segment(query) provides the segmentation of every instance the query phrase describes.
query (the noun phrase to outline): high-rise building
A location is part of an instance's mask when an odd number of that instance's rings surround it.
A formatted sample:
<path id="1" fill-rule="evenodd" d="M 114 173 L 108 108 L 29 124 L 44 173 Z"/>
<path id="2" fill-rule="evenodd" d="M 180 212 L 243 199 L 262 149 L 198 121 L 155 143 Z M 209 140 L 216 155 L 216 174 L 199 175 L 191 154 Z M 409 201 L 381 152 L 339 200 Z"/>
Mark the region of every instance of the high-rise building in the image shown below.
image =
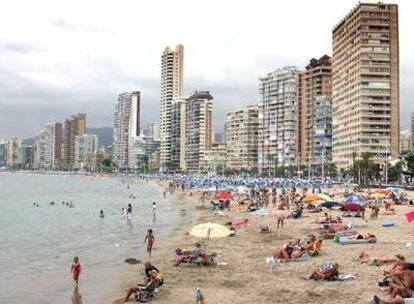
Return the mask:
<path id="1" fill-rule="evenodd" d="M 316 97 L 315 120 L 315 131 L 313 147 L 313 158 L 311 164 L 316 164 L 323 165 L 326 163 L 331 161 L 332 157 L 332 97 L 328 95 L 323 95 Z"/>
<path id="2" fill-rule="evenodd" d="M 172 130 L 171 119 L 172 104 L 174 99 L 177 97 L 183 96 L 183 77 L 184 55 L 184 49 L 182 45 L 177 45 L 175 51 L 167 47 L 164 50 L 161 57 L 161 81 L 160 104 L 160 118 L 161 160 L 160 159 L 161 167 L 161 171 L 165 172 L 170 170 L 171 162 L 171 150 L 172 146 L 171 141 L 171 134 Z"/>
<path id="3" fill-rule="evenodd" d="M 204 164 L 204 156 L 206 151 L 211 150 L 212 140 L 211 136 L 212 122 L 212 102 L 213 98 L 208 91 L 197 91 L 189 97 L 186 106 L 186 151 L 185 156 L 186 168 L 186 172 L 191 173 L 197 173 L 205 171 Z"/>
<path id="4" fill-rule="evenodd" d="M 169 170 L 177 172 L 186 170 L 185 163 L 186 132 L 186 111 L 187 99 L 183 97 L 175 97 L 172 104 L 171 117 L 171 136 L 170 140 L 171 144 Z"/>
<path id="5" fill-rule="evenodd" d="M 34 152 L 34 168 L 39 169 L 57 169 L 62 167 L 62 124 L 58 122 L 54 122 L 46 125 L 44 129 L 39 135 L 35 137 Z"/>
<path id="6" fill-rule="evenodd" d="M 15 168 L 17 166 L 18 162 L 18 153 L 19 149 L 22 144 L 22 139 L 17 137 L 13 138 L 11 138 L 7 141 L 5 149 L 6 154 L 6 165 L 11 168 Z"/>
<path id="7" fill-rule="evenodd" d="M 366 152 L 372 153 L 374 161 L 381 162 L 387 154 L 397 158 L 399 151 L 399 51 L 398 28 L 398 5 L 380 3 L 360 3 L 347 14 L 333 29 L 332 87 L 333 129 L 333 160 L 340 168 L 349 167 L 352 163 L 352 153 L 360 154 Z"/>
<path id="8" fill-rule="evenodd" d="M 318 106 L 318 96 L 325 96 L 330 99 L 332 93 L 332 75 L 331 58 L 325 55 L 318 59 L 312 58 L 302 74 L 300 101 L 300 111 L 298 117 L 299 131 L 298 135 L 300 138 L 298 143 L 300 147 L 300 156 L 302 164 L 314 163 L 316 161 L 314 153 L 315 152 L 316 138 L 315 136 L 316 132 L 316 110 Z"/>
<path id="9" fill-rule="evenodd" d="M 140 97 L 141 93 L 137 91 L 119 94 L 118 101 L 115 106 L 113 136 L 114 136 L 113 145 L 113 158 L 116 165 L 119 169 L 128 169 L 129 165 L 129 147 L 131 138 L 139 136 L 140 132 Z"/>
<path id="10" fill-rule="evenodd" d="M 226 168 L 232 170 L 240 171 L 247 170 L 257 170 L 258 152 L 258 128 L 259 124 L 258 117 L 258 105 L 250 106 L 237 111 L 227 113 L 225 128 L 226 156 Z"/>
<path id="11" fill-rule="evenodd" d="M 223 142 L 213 142 L 210 150 L 205 151 L 204 158 L 203 163 L 204 161 L 203 167 L 205 171 L 205 172 L 217 174 L 223 174 L 226 168 L 226 144 Z"/>
<path id="12" fill-rule="evenodd" d="M 85 134 L 86 126 L 86 114 L 78 114 L 64 120 L 64 127 L 62 145 L 62 151 L 63 167 L 66 169 L 70 169 L 74 168 L 75 164 L 75 138 L 76 136 Z"/>
<path id="13" fill-rule="evenodd" d="M 410 131 L 409 130 L 405 130 L 400 132 L 400 152 L 403 154 L 409 152 L 413 150 L 412 141 L 412 135 Z"/>
<path id="14" fill-rule="evenodd" d="M 0 139 L 0 168 L 5 166 L 6 162 L 6 141 L 2 139 Z"/>
<path id="15" fill-rule="evenodd" d="M 159 139 L 160 137 L 160 126 L 158 122 L 150 122 L 148 126 L 148 136 L 152 137 L 154 139 Z"/>
<path id="16" fill-rule="evenodd" d="M 414 143 L 414 112 L 412 112 L 411 115 L 411 143 Z"/>
<path id="17" fill-rule="evenodd" d="M 300 82 L 301 78 L 301 74 L 296 67 L 289 66 L 282 68 L 270 73 L 259 79 L 259 132 L 258 161 L 259 171 L 264 172 L 264 170 L 269 173 L 277 166 L 296 166 L 299 161 L 299 127 L 298 122 Z"/>
<path id="18" fill-rule="evenodd" d="M 96 155 L 98 151 L 99 144 L 98 135 L 92 134 L 84 134 L 75 136 L 75 157 L 74 168 L 79 169 L 95 169 L 96 165 Z"/>
<path id="19" fill-rule="evenodd" d="M 148 173 L 150 170 L 150 159 L 153 153 L 159 150 L 160 146 L 160 142 L 159 138 L 155 138 L 141 134 L 140 136 L 135 137 L 131 138 L 130 146 L 129 151 L 129 168 L 136 170 L 141 173 Z"/>

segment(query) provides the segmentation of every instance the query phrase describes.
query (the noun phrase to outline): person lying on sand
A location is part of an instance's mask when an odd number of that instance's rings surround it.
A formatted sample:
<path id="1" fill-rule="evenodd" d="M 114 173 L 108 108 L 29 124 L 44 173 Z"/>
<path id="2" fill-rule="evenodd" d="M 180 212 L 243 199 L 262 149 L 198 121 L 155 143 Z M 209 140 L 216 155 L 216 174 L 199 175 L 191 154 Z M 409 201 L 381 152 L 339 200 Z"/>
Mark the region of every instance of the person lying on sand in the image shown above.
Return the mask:
<path id="1" fill-rule="evenodd" d="M 338 269 L 339 265 L 336 263 L 332 264 L 328 263 L 325 263 L 321 265 L 321 267 L 317 270 L 316 270 L 307 278 L 305 279 L 314 280 L 332 280 L 338 277 L 339 273 Z"/>
<path id="2" fill-rule="evenodd" d="M 258 231 L 261 233 L 269 233 L 271 232 L 270 229 L 269 225 L 265 223 L 260 223 L 258 226 Z"/>
<path id="3" fill-rule="evenodd" d="M 378 258 L 373 258 L 371 259 L 366 251 L 362 251 L 358 257 L 357 260 L 362 264 L 368 264 L 378 266 L 394 263 L 393 265 L 397 262 L 404 261 L 404 257 L 400 255 L 397 255 L 393 257 L 388 257 L 384 255 L 380 255 L 380 257 Z"/>
<path id="4" fill-rule="evenodd" d="M 276 250 L 273 255 L 275 259 L 281 262 L 285 262 L 290 259 L 295 257 L 292 254 L 294 251 L 296 245 L 298 245 L 298 241 L 296 240 L 291 240 L 280 249 Z"/>

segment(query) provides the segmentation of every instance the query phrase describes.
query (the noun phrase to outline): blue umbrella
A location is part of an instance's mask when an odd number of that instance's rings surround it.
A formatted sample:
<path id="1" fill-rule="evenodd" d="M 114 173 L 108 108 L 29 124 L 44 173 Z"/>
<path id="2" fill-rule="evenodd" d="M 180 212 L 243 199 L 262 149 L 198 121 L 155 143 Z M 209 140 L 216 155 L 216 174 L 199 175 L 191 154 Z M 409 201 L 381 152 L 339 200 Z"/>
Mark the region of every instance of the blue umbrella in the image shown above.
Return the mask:
<path id="1" fill-rule="evenodd" d="M 360 197 L 352 195 L 353 196 L 349 196 L 345 201 L 345 204 L 352 203 L 358 204 L 364 201 L 360 198 Z"/>
<path id="2" fill-rule="evenodd" d="M 260 208 L 262 209 L 259 209 L 253 212 L 253 214 L 257 215 L 262 216 L 270 215 L 270 211 L 269 210 L 265 208 Z"/>

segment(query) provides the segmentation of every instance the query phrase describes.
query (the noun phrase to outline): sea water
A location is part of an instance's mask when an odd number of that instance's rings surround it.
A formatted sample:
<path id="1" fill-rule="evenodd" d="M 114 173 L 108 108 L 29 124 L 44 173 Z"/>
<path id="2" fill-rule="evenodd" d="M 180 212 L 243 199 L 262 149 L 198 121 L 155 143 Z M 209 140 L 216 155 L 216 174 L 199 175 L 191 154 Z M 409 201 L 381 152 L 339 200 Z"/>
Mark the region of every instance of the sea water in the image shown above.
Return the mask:
<path id="1" fill-rule="evenodd" d="M 106 292 L 114 289 L 120 268 L 126 258 L 131 257 L 145 260 L 145 246 L 143 242 L 148 228 L 154 228 L 157 242 L 170 236 L 184 216 L 182 210 L 184 205 L 172 196 L 163 199 L 159 187 L 153 183 L 139 182 L 131 182 L 116 178 L 100 179 L 89 177 L 9 173 L 0 173 L 0 303 L 28 303 L 35 304 L 58 303 L 69 303 L 73 285 L 70 269 L 74 256 L 79 256 L 83 271 L 80 277 L 80 289 L 85 303 L 99 303 Z M 126 208 L 128 203 L 132 204 L 133 210 L 131 223 L 124 219 L 121 209 Z M 153 224 L 152 201 L 157 202 L 157 224 Z M 67 207 L 65 202 L 73 202 L 74 208 Z M 104 210 L 105 218 L 100 218 L 99 211 Z M 49 205 L 52 200 L 56 205 Z"/>

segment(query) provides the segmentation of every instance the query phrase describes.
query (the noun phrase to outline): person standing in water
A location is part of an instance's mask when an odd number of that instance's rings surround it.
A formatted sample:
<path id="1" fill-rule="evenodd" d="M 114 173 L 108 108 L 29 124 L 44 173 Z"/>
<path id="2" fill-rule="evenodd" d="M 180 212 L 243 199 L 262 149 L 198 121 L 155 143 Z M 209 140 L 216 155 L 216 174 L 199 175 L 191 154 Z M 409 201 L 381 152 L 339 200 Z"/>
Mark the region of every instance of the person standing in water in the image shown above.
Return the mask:
<path id="1" fill-rule="evenodd" d="M 100 218 L 104 218 L 105 216 L 103 210 L 100 210 Z"/>
<path id="2" fill-rule="evenodd" d="M 71 267 L 71 272 L 74 280 L 76 284 L 78 284 L 80 273 L 81 275 L 81 266 L 79 262 L 79 258 L 77 257 L 75 257 L 73 261 L 73 263 Z"/>
<path id="3" fill-rule="evenodd" d="M 148 232 L 146 237 L 144 241 L 144 243 L 147 243 L 147 252 L 149 256 L 150 257 L 151 257 L 152 249 L 153 245 L 155 241 L 155 238 L 153 234 L 153 230 L 152 229 L 148 229 Z"/>
<path id="4" fill-rule="evenodd" d="M 130 220 L 132 216 L 132 206 L 129 202 L 127 209 L 127 219 Z"/>

